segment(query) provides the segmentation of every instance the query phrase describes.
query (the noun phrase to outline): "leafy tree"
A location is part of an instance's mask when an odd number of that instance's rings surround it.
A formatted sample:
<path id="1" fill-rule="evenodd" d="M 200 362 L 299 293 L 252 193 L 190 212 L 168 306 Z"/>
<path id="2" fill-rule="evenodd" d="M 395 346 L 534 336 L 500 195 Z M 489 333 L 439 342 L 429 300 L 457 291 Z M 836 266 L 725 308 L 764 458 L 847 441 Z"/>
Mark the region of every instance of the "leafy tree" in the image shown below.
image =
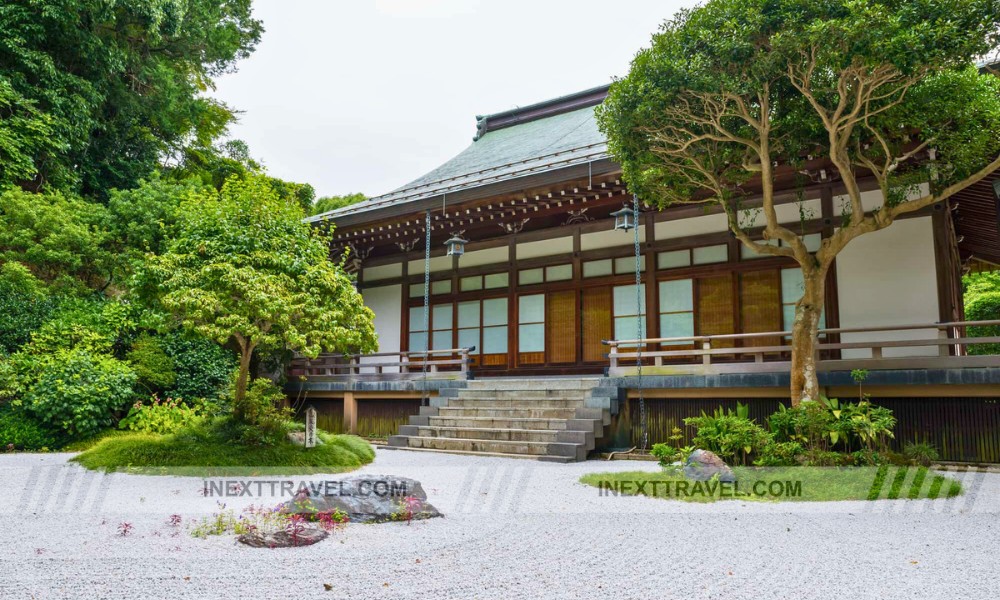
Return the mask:
<path id="1" fill-rule="evenodd" d="M 16 261 L 0 265 L 0 313 L 3 317 L 0 321 L 0 356 L 13 353 L 29 342 L 32 332 L 38 329 L 47 319 L 53 308 L 54 302 L 42 283 L 38 280 L 22 265 Z"/>
<path id="2" fill-rule="evenodd" d="M 130 188 L 153 171 L 164 157 L 177 156 L 187 145 L 206 144 L 222 133 L 235 116 L 230 108 L 204 94 L 216 76 L 231 70 L 236 61 L 249 55 L 260 39 L 262 25 L 251 16 L 251 0 L 7 0 L 0 7 L 0 108 L 17 119 L 0 125 L 0 158 L 5 158 L 0 185 L 13 183 L 34 191 L 49 185 L 103 198 L 108 190 Z M 15 160 L 6 165 L 7 155 Z"/>
<path id="3" fill-rule="evenodd" d="M 193 192 L 182 202 L 176 237 L 171 240 L 164 255 L 149 257 L 143 279 L 155 285 L 157 302 L 185 328 L 223 344 L 233 343 L 238 349 L 240 360 L 234 396 L 234 416 L 241 420 L 247 418 L 245 402 L 251 363 L 255 350 L 290 349 L 312 357 L 322 351 L 361 352 L 374 350 L 376 344 L 372 316 L 341 266 L 328 261 L 328 240 L 302 221 L 303 213 L 299 205 L 280 199 L 267 177 L 232 178 L 219 192 Z"/>
<path id="4" fill-rule="evenodd" d="M 111 280 L 115 258 L 104 246 L 106 240 L 104 207 L 61 192 L 35 194 L 15 189 L 0 192 L 0 264 L 18 262 L 30 269 L 35 276 L 47 283 L 66 290 L 103 289 Z"/>
<path id="5" fill-rule="evenodd" d="M 651 47 L 638 52 L 626 77 L 614 83 L 597 116 L 630 187 L 646 200 L 663 206 L 686 203 L 709 203 L 722 207 L 739 242 L 757 253 L 792 258 L 802 267 L 805 285 L 793 319 L 792 402 L 820 397 L 814 353 L 827 276 L 837 254 L 856 237 L 888 227 L 898 218 L 944 200 L 1000 167 L 1000 78 L 979 74 L 972 63 L 1000 42 L 1000 4 L 995 0 L 869 0 L 711 0 L 697 8 L 682 11 L 653 36 Z M 800 232 L 777 221 L 776 181 L 804 168 L 810 158 L 823 161 L 842 183 L 848 200 L 842 225 L 814 253 L 808 250 Z M 869 172 L 883 193 L 883 206 L 865 211 L 858 179 Z M 753 230 L 746 209 L 757 205 L 766 225 L 758 232 Z"/>
<path id="6" fill-rule="evenodd" d="M 332 211 L 364 201 L 367 199 L 365 195 L 360 193 L 355 193 L 339 196 L 328 196 L 319 198 L 312 207 L 310 214 L 315 215 Z"/>
<path id="7" fill-rule="evenodd" d="M 1000 272 L 984 272 L 971 274 L 963 276 L 965 318 L 969 320 L 980 321 L 1000 320 Z M 1000 336 L 1000 326 L 992 326 L 968 327 L 968 336 L 975 337 Z M 1000 344 L 975 344 L 967 347 L 969 354 L 1000 354 Z"/>

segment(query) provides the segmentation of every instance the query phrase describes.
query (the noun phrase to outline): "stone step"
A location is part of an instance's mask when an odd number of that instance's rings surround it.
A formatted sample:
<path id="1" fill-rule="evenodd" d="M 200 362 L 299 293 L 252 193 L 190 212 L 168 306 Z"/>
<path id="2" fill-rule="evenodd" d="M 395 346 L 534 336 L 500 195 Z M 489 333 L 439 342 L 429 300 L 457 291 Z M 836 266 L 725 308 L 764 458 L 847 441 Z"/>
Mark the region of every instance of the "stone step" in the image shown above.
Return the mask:
<path id="1" fill-rule="evenodd" d="M 429 448 L 418 448 L 401 445 L 395 446 L 390 444 L 381 446 L 376 445 L 376 448 L 383 449 L 431 453 L 461 455 L 483 457 L 489 457 L 512 458 L 545 462 L 570 463 L 576 460 L 573 458 L 561 456 L 541 455 L 531 455 L 495 452 L 464 451 L 458 450 L 441 450 Z"/>
<path id="2" fill-rule="evenodd" d="M 587 451 L 585 445 L 572 443 L 516 441 L 490 440 L 450 438 L 419 436 L 393 436 L 393 438 L 406 438 L 407 447 L 414 448 L 422 448 L 451 451 L 460 451 L 515 454 L 538 456 L 559 456 L 577 460 L 585 460 Z M 390 444 L 395 446 L 394 440 L 390 437 Z"/>
<path id="3" fill-rule="evenodd" d="M 530 418 L 507 418 L 481 417 L 453 417 L 437 416 L 428 418 L 428 423 L 418 423 L 414 425 L 424 425 L 436 427 L 502 428 L 544 430 L 565 430 L 571 421 L 566 419 Z"/>
<path id="4" fill-rule="evenodd" d="M 453 408 L 527 408 L 582 408 L 585 404 L 584 399 L 548 398 L 507 398 L 503 399 L 489 398 L 455 398 L 449 400 L 446 407 Z"/>
<path id="5" fill-rule="evenodd" d="M 555 399 L 575 399 L 584 400 L 588 394 L 588 390 L 578 389 L 540 390 L 536 389 L 521 390 L 464 389 L 459 391 L 449 400 L 460 399 L 517 399 L 532 400 Z"/>
<path id="6" fill-rule="evenodd" d="M 528 418 L 571 419 L 577 417 L 579 411 L 592 410 L 581 408 L 507 408 L 471 407 L 448 407 L 440 407 L 436 416 L 455 417 L 477 417 L 510 418 Z"/>
<path id="7" fill-rule="evenodd" d="M 493 390 L 549 390 L 572 389 L 589 389 L 597 386 L 601 378 L 576 378 L 522 378 L 500 379 L 494 378 L 482 380 L 471 380 L 465 389 L 472 390 L 484 389 Z"/>
<path id="8" fill-rule="evenodd" d="M 563 432 L 552 430 L 502 428 L 484 428 L 444 427 L 430 426 L 428 427 L 417 427 L 414 436 L 419 437 L 431 437 L 476 440 L 492 440 L 530 442 L 558 442 L 558 434 Z M 405 432 L 401 429 L 400 434 L 409 434 L 409 430 Z"/>

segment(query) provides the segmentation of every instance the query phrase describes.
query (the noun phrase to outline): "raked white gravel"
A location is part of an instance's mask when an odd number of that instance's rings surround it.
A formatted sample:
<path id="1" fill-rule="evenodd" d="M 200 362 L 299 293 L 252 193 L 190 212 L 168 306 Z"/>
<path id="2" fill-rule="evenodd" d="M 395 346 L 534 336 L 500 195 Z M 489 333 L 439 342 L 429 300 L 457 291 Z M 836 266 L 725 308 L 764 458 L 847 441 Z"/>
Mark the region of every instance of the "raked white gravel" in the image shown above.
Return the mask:
<path id="1" fill-rule="evenodd" d="M 773 503 L 730 501 L 705 504 L 603 495 L 577 480 L 589 472 L 657 469 L 655 464 L 629 461 L 550 464 L 522 460 L 380 450 L 375 461 L 360 472 L 411 477 L 422 482 L 431 500 L 447 517 L 408 524 L 350 525 L 314 547 L 269 550 L 242 547 L 231 536 L 195 539 L 186 532 L 191 522 L 216 511 L 218 499 L 204 496 L 201 478 L 91 473 L 68 461 L 69 454 L 0 454 L 0 598 L 191 598 L 501 598 L 505 600 L 546 598 L 893 599 L 999 598 L 1000 590 L 1000 474 L 949 474 L 962 479 L 969 493 L 950 500 L 819 503 Z M 229 508 L 253 503 L 277 504 L 279 497 L 226 499 Z M 180 528 L 167 523 L 172 513 L 184 516 Z M 127 536 L 118 535 L 122 522 L 133 527 Z M 334 479 L 338 476 L 311 476 L 312 480 Z"/>

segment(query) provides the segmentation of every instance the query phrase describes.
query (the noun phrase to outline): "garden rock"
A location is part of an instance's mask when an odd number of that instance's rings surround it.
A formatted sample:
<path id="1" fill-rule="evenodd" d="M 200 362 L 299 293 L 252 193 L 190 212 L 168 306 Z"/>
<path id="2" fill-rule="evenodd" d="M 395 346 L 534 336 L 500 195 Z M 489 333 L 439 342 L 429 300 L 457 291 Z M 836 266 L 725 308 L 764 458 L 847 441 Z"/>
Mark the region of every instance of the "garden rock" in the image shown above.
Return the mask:
<path id="1" fill-rule="evenodd" d="M 266 533 L 252 532 L 238 536 L 238 541 L 248 546 L 262 548 L 279 548 L 305 546 L 314 544 L 327 538 L 330 532 L 318 527 L 308 526 L 301 526 L 294 533 L 288 530 Z"/>
<path id="2" fill-rule="evenodd" d="M 698 481 L 707 481 L 718 475 L 719 481 L 726 482 L 736 482 L 736 477 L 732 470 L 719 456 L 712 452 L 698 449 L 690 454 L 684 465 L 683 472 L 686 479 Z"/>
<path id="3" fill-rule="evenodd" d="M 328 481 L 301 491 L 284 505 L 285 512 L 309 516 L 340 511 L 347 514 L 350 522 L 375 523 L 397 520 L 426 519 L 443 516 L 438 510 L 427 502 L 427 496 L 419 481 L 395 476 L 364 475 L 351 477 L 340 481 Z"/>

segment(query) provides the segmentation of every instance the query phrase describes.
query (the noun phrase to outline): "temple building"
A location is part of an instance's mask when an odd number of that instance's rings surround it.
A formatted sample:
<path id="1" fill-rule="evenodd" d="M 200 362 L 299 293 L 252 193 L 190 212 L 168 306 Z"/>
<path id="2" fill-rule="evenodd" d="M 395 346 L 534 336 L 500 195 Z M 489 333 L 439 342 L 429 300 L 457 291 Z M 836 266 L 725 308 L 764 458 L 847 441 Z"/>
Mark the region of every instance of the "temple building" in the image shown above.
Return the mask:
<path id="1" fill-rule="evenodd" d="M 594 111 L 609 89 L 605 86 L 478 118 L 472 144 L 443 165 L 390 193 L 310 219 L 319 227 L 334 225 L 331 257 L 345 256 L 367 305 L 374 311 L 380 349 L 376 355 L 298 361 L 288 392 L 326 406 L 342 429 L 392 437 L 397 445 L 506 454 L 545 454 L 518 450 L 510 434 L 467 439 L 433 430 L 441 410 L 460 409 L 464 396 L 503 397 L 502 389 L 524 392 L 581 388 L 582 411 L 569 416 L 599 421 L 582 454 L 601 447 L 634 445 L 639 426 L 630 407 L 640 387 L 649 406 L 649 443 L 661 440 L 683 418 L 717 406 L 753 400 L 754 413 L 766 414 L 788 398 L 789 330 L 802 287 L 801 271 L 791 258 L 755 255 L 729 233 L 725 215 L 714 204 L 659 208 L 641 202 L 634 229 L 615 228 L 615 213 L 633 206 L 633 198 L 597 126 Z M 999 177 L 975 184 L 949 201 L 907 216 L 886 229 L 854 240 L 839 256 L 828 280 L 820 343 L 821 383 L 829 396 L 858 396 L 850 370 L 868 369 L 867 394 L 897 411 L 902 435 L 934 437 L 955 460 L 1000 459 L 1000 357 L 969 355 L 964 335 L 960 278 L 964 268 L 1000 263 Z M 848 203 L 834 169 L 816 159 L 799 168 L 778 168 L 778 216 L 813 248 L 834 232 Z M 883 203 L 874 181 L 862 179 L 864 207 L 872 210 Z M 956 442 L 956 430 L 941 427 L 947 421 L 979 441 Z M 743 218 L 764 225 L 751 200 Z M 456 420 L 437 426 L 453 434 L 463 427 Z M 642 352 L 642 374 L 637 368 L 636 350 Z"/>

